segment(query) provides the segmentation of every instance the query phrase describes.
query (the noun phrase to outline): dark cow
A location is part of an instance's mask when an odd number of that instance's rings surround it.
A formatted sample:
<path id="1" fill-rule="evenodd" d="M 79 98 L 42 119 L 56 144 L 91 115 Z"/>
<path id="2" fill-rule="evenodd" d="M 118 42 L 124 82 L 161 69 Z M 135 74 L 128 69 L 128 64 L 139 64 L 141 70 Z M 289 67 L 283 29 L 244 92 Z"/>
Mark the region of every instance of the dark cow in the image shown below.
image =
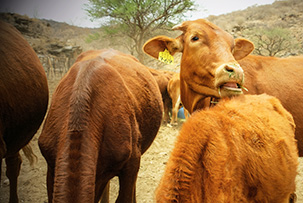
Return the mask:
<path id="1" fill-rule="evenodd" d="M 288 203 L 293 201 L 296 184 L 295 179 L 297 174 L 298 156 L 296 141 L 294 136 L 295 126 L 294 121 L 290 113 L 285 110 L 278 99 L 267 95 L 246 95 L 223 100 L 213 108 L 197 111 L 184 123 L 171 154 L 164 173 L 156 192 L 156 198 L 158 203 L 200 203 L 229 202 L 263 202 Z"/>
<path id="2" fill-rule="evenodd" d="M 98 202 L 108 182 L 115 176 L 119 176 L 120 188 L 116 202 L 136 202 L 135 195 L 135 188 L 141 155 L 149 148 L 157 133 L 161 123 L 163 108 L 161 95 L 155 79 L 147 67 L 143 66 L 137 59 L 129 55 L 111 49 L 109 50 L 95 50 L 82 53 L 69 71 L 60 82 L 53 95 L 51 105 L 39 141 L 39 147 L 48 164 L 47 179 L 47 186 L 49 202 L 79 203 L 88 202 Z"/>
<path id="3" fill-rule="evenodd" d="M 7 168 L 6 173 L 10 183 L 10 203 L 18 202 L 17 187 L 17 181 L 20 169 L 21 162 L 21 158 L 19 154 L 19 150 L 27 145 L 39 128 L 43 120 L 47 110 L 48 100 L 48 90 L 47 79 L 43 68 L 35 52 L 23 37 L 20 32 L 10 25 L 0 21 L 0 104 L 0 170 L 2 159 L 5 158 Z"/>
<path id="4" fill-rule="evenodd" d="M 164 106 L 163 123 L 168 123 L 169 121 L 169 112 L 171 111 L 172 107 L 172 99 L 169 94 L 167 88 L 169 82 L 175 73 L 175 72 L 163 70 L 158 70 L 150 68 L 149 69 L 150 71 L 154 77 L 155 78 L 160 90 L 162 97 L 163 104 Z"/>
<path id="5" fill-rule="evenodd" d="M 249 55 L 255 46 L 250 41 L 243 39 L 236 39 L 235 41 L 231 35 L 215 25 L 203 19 L 192 21 L 187 21 L 173 28 L 184 32 L 176 39 L 163 36 L 159 36 L 151 39 L 144 45 L 144 51 L 153 57 L 158 58 L 159 53 L 166 49 L 172 54 L 179 52 L 183 52 L 181 63 L 180 79 L 181 83 L 181 100 L 186 109 L 191 112 L 209 105 L 210 96 L 216 100 L 226 96 L 226 97 L 243 94 L 242 89 L 246 86 L 250 94 L 258 94 L 265 93 L 275 96 L 281 101 L 283 105 L 293 116 L 297 127 L 295 132 L 298 143 L 299 155 L 303 157 L 303 86 L 300 84 L 303 78 L 303 57 L 291 57 L 283 59 L 272 57 L 265 57 Z M 245 76 L 245 86 L 244 83 L 244 74 Z"/>

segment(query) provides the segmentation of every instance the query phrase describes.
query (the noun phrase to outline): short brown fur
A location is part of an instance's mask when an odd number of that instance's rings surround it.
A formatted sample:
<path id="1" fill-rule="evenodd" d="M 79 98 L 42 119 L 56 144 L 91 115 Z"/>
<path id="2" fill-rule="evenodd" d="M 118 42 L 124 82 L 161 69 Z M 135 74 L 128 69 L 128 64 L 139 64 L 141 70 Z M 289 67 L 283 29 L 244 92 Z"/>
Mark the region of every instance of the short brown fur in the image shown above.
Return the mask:
<path id="1" fill-rule="evenodd" d="M 66 75 L 60 82 L 53 95 L 51 106 L 39 141 L 40 149 L 48 164 L 47 181 L 47 186 L 49 202 L 80 203 L 87 202 L 98 202 L 109 180 L 115 176 L 119 176 L 120 188 L 119 195 L 116 202 L 136 202 L 135 195 L 135 187 L 137 175 L 139 168 L 141 155 L 149 148 L 157 133 L 161 122 L 163 107 L 160 91 L 155 79 L 147 68 L 141 64 L 132 56 L 111 49 L 109 50 L 93 50 L 82 53 Z"/>
<path id="2" fill-rule="evenodd" d="M 19 31 L 9 24 L 0 21 L 0 108 L 0 170 L 2 160 L 4 157 L 7 165 L 6 174 L 10 182 L 10 203 L 18 202 L 17 187 L 17 179 L 19 174 L 21 162 L 21 158 L 19 154 L 19 150 L 27 145 L 39 128 L 43 120 L 47 110 L 48 100 L 48 88 L 46 75 L 38 57 L 34 51 L 23 37 Z"/>
<path id="3" fill-rule="evenodd" d="M 213 108 L 195 112 L 183 125 L 168 162 L 165 171 L 156 192 L 156 198 L 158 203 L 169 202 L 195 203 L 232 202 L 278 202 L 288 203 L 291 195 L 295 190 L 295 178 L 297 174 L 298 157 L 296 143 L 294 136 L 295 125 L 291 115 L 282 106 L 276 98 L 266 95 L 248 95 L 236 97 L 230 100 L 222 101 Z"/>

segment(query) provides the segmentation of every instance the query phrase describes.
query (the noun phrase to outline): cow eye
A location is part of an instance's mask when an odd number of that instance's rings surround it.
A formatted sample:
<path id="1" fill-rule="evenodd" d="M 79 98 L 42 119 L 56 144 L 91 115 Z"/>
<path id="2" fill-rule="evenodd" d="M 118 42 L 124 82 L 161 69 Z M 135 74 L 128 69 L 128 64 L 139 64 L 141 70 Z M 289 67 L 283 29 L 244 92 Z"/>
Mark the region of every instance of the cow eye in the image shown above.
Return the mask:
<path id="1" fill-rule="evenodd" d="M 199 40 L 199 37 L 195 36 L 192 38 L 192 41 L 196 41 Z"/>

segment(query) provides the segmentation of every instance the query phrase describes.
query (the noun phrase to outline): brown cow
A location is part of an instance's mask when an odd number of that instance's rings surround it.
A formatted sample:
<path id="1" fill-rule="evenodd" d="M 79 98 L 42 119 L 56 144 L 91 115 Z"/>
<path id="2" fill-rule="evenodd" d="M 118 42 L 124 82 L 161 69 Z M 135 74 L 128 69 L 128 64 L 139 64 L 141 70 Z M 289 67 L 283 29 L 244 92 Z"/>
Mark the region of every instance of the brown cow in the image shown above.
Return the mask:
<path id="1" fill-rule="evenodd" d="M 172 100 L 168 92 L 167 87 L 169 81 L 173 76 L 175 73 L 175 72 L 163 70 L 158 70 L 150 68 L 149 69 L 150 71 L 156 80 L 157 83 L 160 89 L 161 94 L 164 107 L 163 120 L 162 122 L 164 123 L 168 123 L 169 121 L 169 113 L 172 107 Z"/>
<path id="2" fill-rule="evenodd" d="M 197 111 L 184 123 L 171 154 L 164 173 L 156 192 L 156 198 L 158 203 L 171 202 L 193 203 L 234 202 L 264 202 L 287 203 L 295 191 L 295 178 L 297 174 L 298 156 L 296 141 L 294 137 L 295 125 L 291 114 L 284 109 L 279 100 L 274 97 L 263 94 L 261 95 L 248 95 L 225 99 L 213 108 Z"/>
<path id="3" fill-rule="evenodd" d="M 245 73 L 245 85 L 248 89 L 250 94 L 257 94 L 266 93 L 277 97 L 289 112 L 293 115 L 296 125 L 296 138 L 298 142 L 299 155 L 303 157 L 303 87 L 299 85 L 303 78 L 303 57 L 291 57 L 283 59 L 248 55 L 253 49 L 253 45 L 250 41 L 243 39 L 238 39 L 234 40 L 232 36 L 213 24 L 203 19 L 192 21 L 187 21 L 173 28 L 183 31 L 181 35 L 175 39 L 163 36 L 159 36 L 149 40 L 144 46 L 144 51 L 157 59 L 159 52 L 165 49 L 169 50 L 172 55 L 178 51 L 183 53 L 181 63 L 180 79 L 181 81 L 181 100 L 186 109 L 191 113 L 195 110 L 209 105 L 209 98 L 212 97 L 217 99 L 222 97 L 242 94 L 243 81 Z"/>
<path id="4" fill-rule="evenodd" d="M 177 123 L 178 110 L 182 107 L 181 99 L 180 94 L 180 73 L 175 73 L 168 83 L 167 88 L 168 93 L 172 101 L 172 118 L 170 124 L 173 125 Z M 188 113 L 186 109 L 184 107 L 184 115 L 186 119 L 188 117 Z"/>
<path id="5" fill-rule="evenodd" d="M 148 69 L 133 57 L 114 50 L 95 50 L 82 53 L 69 71 L 60 82 L 53 95 L 51 105 L 39 141 L 40 149 L 48 164 L 47 179 L 47 185 L 49 202 L 62 202 L 66 203 L 87 202 L 98 202 L 105 187 L 109 180 L 115 176 L 119 176 L 120 186 L 119 195 L 116 202 L 135 202 L 135 187 L 141 156 L 151 144 L 157 133 L 161 123 L 163 108 L 161 95 L 156 81 Z"/>
<path id="6" fill-rule="evenodd" d="M 295 134 L 298 141 L 299 156 L 303 158 L 303 88 L 301 85 L 303 78 L 303 56 L 300 56 L 284 58 L 268 57 L 250 55 L 238 61 L 241 66 L 244 70 L 245 76 L 245 86 L 248 90 L 248 94 L 259 94 L 266 93 L 276 97 L 280 100 L 283 105 L 292 115 L 295 121 L 296 126 L 296 130 Z"/>
<path id="7" fill-rule="evenodd" d="M 10 198 L 9 203 L 18 202 L 17 187 L 17 181 L 20 169 L 21 162 L 21 158 L 19 154 L 19 150 L 27 145 L 34 135 L 40 126 L 47 110 L 48 100 L 48 90 L 47 79 L 43 68 L 35 52 L 21 34 L 12 26 L 6 23 L 0 21 L 0 104 L 0 171 L 1 167 L 2 159 L 5 158 L 7 168 L 6 173 L 10 183 Z"/>

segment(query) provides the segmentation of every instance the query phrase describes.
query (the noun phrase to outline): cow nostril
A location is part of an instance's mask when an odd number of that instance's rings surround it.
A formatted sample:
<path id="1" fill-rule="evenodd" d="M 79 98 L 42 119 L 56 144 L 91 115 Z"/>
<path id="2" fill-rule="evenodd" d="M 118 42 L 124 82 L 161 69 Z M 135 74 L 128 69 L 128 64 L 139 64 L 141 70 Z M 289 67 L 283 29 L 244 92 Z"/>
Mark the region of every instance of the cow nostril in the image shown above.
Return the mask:
<path id="1" fill-rule="evenodd" d="M 229 66 L 225 66 L 225 70 L 228 72 L 233 73 L 234 72 L 234 68 Z"/>

